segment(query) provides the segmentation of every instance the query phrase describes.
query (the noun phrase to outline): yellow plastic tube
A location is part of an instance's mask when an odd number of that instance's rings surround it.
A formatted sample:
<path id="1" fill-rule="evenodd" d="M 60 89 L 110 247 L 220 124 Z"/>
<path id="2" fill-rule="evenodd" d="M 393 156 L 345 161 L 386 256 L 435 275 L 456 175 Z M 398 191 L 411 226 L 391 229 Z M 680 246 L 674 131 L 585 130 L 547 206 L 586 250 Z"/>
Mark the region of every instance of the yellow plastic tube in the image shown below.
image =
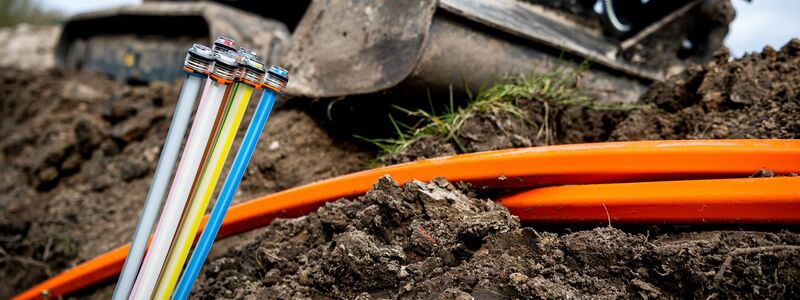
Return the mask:
<path id="1" fill-rule="evenodd" d="M 226 110 L 229 102 L 226 91 L 230 88 L 229 84 L 210 80 L 207 92 L 201 100 L 196 113 L 189 136 L 160 215 L 144 260 L 140 268 L 133 287 L 128 297 L 130 300 L 148 299 L 152 296 L 167 257 L 181 220 L 181 215 L 185 208 L 192 192 L 191 188 L 197 173 L 201 171 L 205 163 L 203 156 L 216 133 L 215 123 L 218 115 Z"/>
<path id="2" fill-rule="evenodd" d="M 184 218 L 180 226 L 178 234 L 170 250 L 169 256 L 156 289 L 155 299 L 168 299 L 173 291 L 192 245 L 202 219 L 215 189 L 237 133 L 253 92 L 253 87 L 237 83 L 238 87 L 234 87 L 234 93 L 230 108 L 223 119 L 222 125 L 207 164 L 203 171 L 200 181 L 189 205 L 184 212 Z"/>

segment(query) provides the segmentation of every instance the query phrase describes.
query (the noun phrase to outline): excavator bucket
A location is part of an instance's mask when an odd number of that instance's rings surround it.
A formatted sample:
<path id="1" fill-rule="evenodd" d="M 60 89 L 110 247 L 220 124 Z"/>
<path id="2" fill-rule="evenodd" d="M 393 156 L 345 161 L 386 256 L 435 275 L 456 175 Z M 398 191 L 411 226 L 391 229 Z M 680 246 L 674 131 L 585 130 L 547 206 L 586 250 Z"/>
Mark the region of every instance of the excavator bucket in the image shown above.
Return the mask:
<path id="1" fill-rule="evenodd" d="M 310 97 L 335 97 L 373 93 L 399 88 L 410 90 L 446 90 L 451 86 L 479 88 L 510 75 L 529 73 L 536 70 L 544 71 L 562 63 L 577 69 L 585 59 L 596 63 L 584 74 L 582 86 L 594 91 L 613 91 L 609 97 L 616 101 L 627 102 L 635 101 L 644 89 L 644 83 L 663 78 L 661 72 L 636 66 L 623 60 L 614 58 L 616 45 L 599 33 L 593 33 L 540 7 L 514 0 L 424 0 L 394 1 L 318 0 L 312 2 L 305 15 L 296 28 L 284 62 L 293 71 L 294 77 L 289 93 Z M 573 62 L 565 62 L 564 57 L 570 58 Z"/>

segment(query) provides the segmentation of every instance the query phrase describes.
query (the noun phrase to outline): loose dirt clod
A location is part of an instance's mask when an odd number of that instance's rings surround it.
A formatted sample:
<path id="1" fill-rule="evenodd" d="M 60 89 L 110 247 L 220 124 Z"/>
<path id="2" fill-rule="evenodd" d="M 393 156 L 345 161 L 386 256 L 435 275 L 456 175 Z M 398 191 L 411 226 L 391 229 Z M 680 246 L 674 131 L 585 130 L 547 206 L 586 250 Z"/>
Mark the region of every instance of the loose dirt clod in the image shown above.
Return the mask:
<path id="1" fill-rule="evenodd" d="M 704 66 L 696 66 L 665 82 L 654 84 L 642 98 L 642 102 L 654 104 L 654 108 L 635 111 L 615 129 L 611 136 L 612 140 L 726 138 L 800 138 L 800 61 L 800 39 L 793 39 L 778 51 L 766 46 L 762 53 L 749 54 L 739 59 L 731 60 L 729 53 L 725 51 L 718 53 L 712 62 Z"/>
<path id="2" fill-rule="evenodd" d="M 468 186 L 454 186 L 442 179 L 427 183 L 415 181 L 399 186 L 387 176 L 380 179 L 366 195 L 354 200 L 341 200 L 327 204 L 316 212 L 300 218 L 276 220 L 250 242 L 208 264 L 193 296 L 203 299 L 230 298 L 245 299 L 332 298 L 366 299 L 389 298 L 418 299 L 615 298 L 726 298 L 734 297 L 785 298 L 800 291 L 800 235 L 788 232 L 770 233 L 741 231 L 675 234 L 651 238 L 608 227 L 562 235 L 521 227 L 519 220 L 493 201 L 479 198 Z"/>
<path id="3" fill-rule="evenodd" d="M 272 295 L 276 298 L 307 297 L 317 294 L 348 298 L 356 297 L 363 291 L 383 290 L 388 293 L 402 280 L 408 280 L 438 271 L 472 253 L 475 247 L 479 247 L 485 236 L 519 227 L 518 220 L 493 201 L 475 199 L 473 195 L 463 192 L 441 178 L 430 183 L 412 182 L 400 187 L 389 178 L 385 177 L 376 183 L 373 189 L 357 201 L 343 200 L 325 205 L 317 213 L 301 218 L 275 221 L 270 227 L 280 228 L 243 247 L 232 254 L 210 264 L 206 285 L 199 294 L 212 297 Z"/>

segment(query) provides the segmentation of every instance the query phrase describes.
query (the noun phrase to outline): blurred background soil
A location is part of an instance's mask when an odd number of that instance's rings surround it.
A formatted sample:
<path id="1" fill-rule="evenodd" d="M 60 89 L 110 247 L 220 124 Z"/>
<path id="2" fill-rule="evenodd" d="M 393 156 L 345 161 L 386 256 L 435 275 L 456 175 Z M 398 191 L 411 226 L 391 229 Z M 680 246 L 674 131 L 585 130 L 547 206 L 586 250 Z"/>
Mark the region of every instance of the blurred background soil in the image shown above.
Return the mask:
<path id="1" fill-rule="evenodd" d="M 387 178 L 379 181 L 370 193 L 358 199 L 333 202 L 307 217 L 275 221 L 272 225 L 219 243 L 208 262 L 196 295 L 205 298 L 287 298 L 292 297 L 373 298 L 388 297 L 462 299 L 465 295 L 477 298 L 558 298 L 581 297 L 661 298 L 682 297 L 724 298 L 746 295 L 756 298 L 785 298 L 800 293 L 800 250 L 800 239 L 793 228 L 700 228 L 666 229 L 609 227 L 564 229 L 530 227 L 520 223 L 503 208 L 467 187 L 439 180 L 431 183 L 413 183 L 400 187 Z M 10 70 L 0 73 L 0 279 L 0 299 L 8 297 L 62 271 L 128 242 L 138 219 L 180 87 L 180 82 L 138 85 L 116 82 L 96 73 L 54 70 L 50 61 L 30 62 L 22 58 L 0 62 Z M 717 54 L 711 63 L 692 67 L 651 87 L 634 110 L 599 110 L 588 107 L 524 100 L 517 103 L 532 119 L 549 124 L 547 136 L 501 111 L 472 115 L 460 133 L 469 152 L 528 146 L 616 140 L 718 138 L 796 138 L 800 135 L 798 87 L 800 83 L 800 41 L 793 40 L 779 50 L 769 48 L 733 61 L 725 51 Z M 279 103 L 274 111 L 234 202 L 367 168 L 379 157 L 378 151 L 331 126 L 310 100 L 295 99 Z M 449 140 L 432 137 L 419 141 L 388 160 L 399 162 L 459 153 L 463 151 Z M 80 297 L 107 298 L 111 291 L 109 283 Z M 14 30 L 57 36 L 51 28 Z"/>

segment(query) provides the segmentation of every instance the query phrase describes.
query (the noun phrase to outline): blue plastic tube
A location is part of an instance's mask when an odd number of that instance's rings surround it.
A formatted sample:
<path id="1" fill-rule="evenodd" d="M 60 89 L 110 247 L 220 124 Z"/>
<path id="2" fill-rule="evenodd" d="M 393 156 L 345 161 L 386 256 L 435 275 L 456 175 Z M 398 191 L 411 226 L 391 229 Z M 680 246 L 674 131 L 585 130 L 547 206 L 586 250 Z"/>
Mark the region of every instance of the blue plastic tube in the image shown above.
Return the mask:
<path id="1" fill-rule="evenodd" d="M 242 178 L 260 137 L 278 94 L 268 88 L 265 88 L 231 168 L 211 213 L 210 217 L 197 244 L 172 296 L 172 299 L 187 299 L 196 278 L 203 264 L 220 228 L 223 219 L 237 190 Z"/>
<path id="2" fill-rule="evenodd" d="M 169 129 L 156 169 L 154 177 L 147 195 L 140 219 L 135 230 L 129 251 L 112 297 L 114 300 L 127 299 L 130 293 L 144 255 L 149 237 L 161 207 L 161 203 L 174 168 L 183 139 L 187 129 L 201 84 L 207 76 L 190 73 L 185 78 Z"/>

